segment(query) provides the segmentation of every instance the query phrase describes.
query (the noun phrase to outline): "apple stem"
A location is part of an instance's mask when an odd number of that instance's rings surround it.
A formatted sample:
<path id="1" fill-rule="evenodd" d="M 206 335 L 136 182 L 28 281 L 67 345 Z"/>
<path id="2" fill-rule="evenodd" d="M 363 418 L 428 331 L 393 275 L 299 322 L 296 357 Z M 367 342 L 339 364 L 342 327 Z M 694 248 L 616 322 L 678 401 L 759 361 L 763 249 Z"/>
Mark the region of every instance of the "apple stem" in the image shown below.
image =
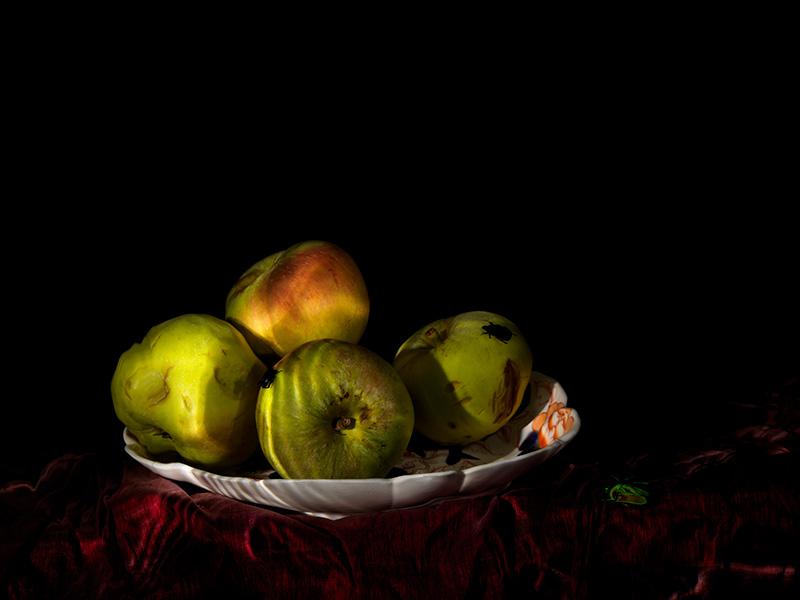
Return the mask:
<path id="1" fill-rule="evenodd" d="M 345 416 L 337 419 L 334 424 L 334 429 L 337 431 L 341 431 L 347 429 L 354 429 L 356 422 L 354 418 Z"/>

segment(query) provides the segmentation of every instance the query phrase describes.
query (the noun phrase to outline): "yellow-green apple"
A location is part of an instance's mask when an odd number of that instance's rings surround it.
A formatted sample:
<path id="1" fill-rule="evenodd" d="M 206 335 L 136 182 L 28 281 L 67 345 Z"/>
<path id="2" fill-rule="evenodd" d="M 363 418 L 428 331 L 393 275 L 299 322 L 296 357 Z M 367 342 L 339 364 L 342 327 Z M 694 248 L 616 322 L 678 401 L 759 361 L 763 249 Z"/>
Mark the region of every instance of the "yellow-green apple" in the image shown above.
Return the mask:
<path id="1" fill-rule="evenodd" d="M 353 258 L 337 245 L 322 241 L 306 241 L 264 258 L 246 271 L 229 292 L 226 304 L 226 318 L 240 329 L 258 353 L 282 356 L 303 343 L 316 339 L 330 338 L 357 343 L 365 330 L 369 314 L 369 298 L 363 277 Z"/>
<path id="2" fill-rule="evenodd" d="M 436 321 L 420 329 L 401 345 L 394 360 L 394 366 L 407 386 L 414 404 L 416 419 L 415 429 L 427 438 L 444 445 L 464 445 L 493 433 L 508 422 L 520 405 L 532 372 L 532 355 L 528 344 L 516 325 L 506 318 L 490 312 L 475 311 Z"/>
<path id="3" fill-rule="evenodd" d="M 295 349 L 280 360 L 268 372 L 260 392 L 256 412 L 256 422 L 261 446 L 265 456 L 281 477 L 294 479 L 330 479 L 382 477 L 397 463 L 408 444 L 413 430 L 414 412 L 412 401 L 400 377 L 390 364 L 368 349 L 348 342 L 327 339 L 311 341 Z"/>
<path id="4" fill-rule="evenodd" d="M 153 327 L 142 340 L 121 355 L 112 379 L 111 390 L 116 415 L 152 455 L 175 450 L 188 461 L 212 468 L 232 466 L 246 459 L 259 449 L 255 421 L 255 410 L 260 380 L 266 369 L 239 332 L 229 323 L 208 315 L 183 315 Z"/>

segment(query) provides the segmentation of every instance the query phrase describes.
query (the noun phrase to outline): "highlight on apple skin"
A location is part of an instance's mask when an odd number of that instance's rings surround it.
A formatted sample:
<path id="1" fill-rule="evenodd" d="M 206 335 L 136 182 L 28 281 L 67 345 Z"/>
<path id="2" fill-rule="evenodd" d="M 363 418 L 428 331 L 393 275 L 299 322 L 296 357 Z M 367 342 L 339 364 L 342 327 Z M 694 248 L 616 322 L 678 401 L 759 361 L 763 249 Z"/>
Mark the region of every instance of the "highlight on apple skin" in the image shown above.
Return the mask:
<path id="1" fill-rule="evenodd" d="M 281 356 L 308 341 L 327 338 L 357 343 L 363 335 L 369 316 L 369 299 L 365 282 L 359 268 L 349 254 L 334 244 L 323 241 L 305 241 L 266 257 L 247 270 L 230 290 L 226 303 L 226 318 L 240 330 L 257 353 Z"/>
<path id="2" fill-rule="evenodd" d="M 416 418 L 415 429 L 429 439 L 443 445 L 464 445 L 478 440 L 495 432 L 508 422 L 520 406 L 532 372 L 532 354 L 527 342 L 515 324 L 501 315 L 483 311 L 473 311 L 433 322 L 417 331 L 402 344 L 394 358 L 394 365 L 406 385 L 413 400 Z"/>
<path id="3" fill-rule="evenodd" d="M 368 349 L 348 342 L 327 339 L 308 342 L 286 355 L 269 371 L 260 391 L 256 412 L 256 423 L 263 453 L 277 472 L 286 479 L 338 479 L 382 477 L 399 461 L 409 442 L 414 426 L 414 408 L 407 390 L 399 376 L 390 364 Z"/>
<path id="4" fill-rule="evenodd" d="M 258 450 L 258 441 L 254 416 L 260 380 L 266 369 L 242 336 L 231 324 L 209 315 L 183 315 L 152 327 L 140 344 L 136 343 L 120 357 L 111 382 L 113 404 L 117 416 L 151 455 L 175 451 L 190 462 L 212 468 L 228 467 L 243 462 Z"/>

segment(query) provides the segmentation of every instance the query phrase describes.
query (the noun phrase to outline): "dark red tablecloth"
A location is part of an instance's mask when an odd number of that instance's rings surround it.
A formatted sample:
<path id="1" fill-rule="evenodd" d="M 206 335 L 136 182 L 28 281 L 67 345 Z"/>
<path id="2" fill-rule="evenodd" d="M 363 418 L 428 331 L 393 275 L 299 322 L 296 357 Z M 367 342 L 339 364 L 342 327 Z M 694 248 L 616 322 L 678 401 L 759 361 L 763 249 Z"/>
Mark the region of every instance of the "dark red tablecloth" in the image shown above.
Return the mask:
<path id="1" fill-rule="evenodd" d="M 796 597 L 800 581 L 800 460 L 800 386 L 795 381 L 765 403 L 734 406 L 740 417 L 713 445 L 625 455 L 620 461 L 576 460 L 570 449 L 497 495 L 447 501 L 434 506 L 349 517 L 334 521 L 246 504 L 161 478 L 130 460 L 116 461 L 92 454 L 62 456 L 48 465 L 36 483 L 13 482 L 0 489 L 0 584 L 9 598 L 84 597 L 135 598 L 234 597 L 392 598 L 505 597 L 516 591 L 524 597 L 561 598 L 617 598 Z M 648 503 L 640 506 L 610 502 L 604 489 L 625 478 L 649 492 Z"/>

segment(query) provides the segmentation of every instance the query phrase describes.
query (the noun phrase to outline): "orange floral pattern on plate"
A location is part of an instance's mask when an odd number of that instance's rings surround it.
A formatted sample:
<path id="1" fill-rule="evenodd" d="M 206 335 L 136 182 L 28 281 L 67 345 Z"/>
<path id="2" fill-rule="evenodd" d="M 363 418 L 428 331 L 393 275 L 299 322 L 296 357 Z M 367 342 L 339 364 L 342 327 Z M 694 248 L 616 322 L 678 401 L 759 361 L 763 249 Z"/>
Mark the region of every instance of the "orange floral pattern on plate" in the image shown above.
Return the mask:
<path id="1" fill-rule="evenodd" d="M 544 410 L 536 416 L 531 425 L 532 430 L 537 434 L 539 447 L 542 448 L 547 446 L 561 437 L 571 429 L 575 421 L 573 409 L 566 407 L 564 403 L 552 397 Z"/>

